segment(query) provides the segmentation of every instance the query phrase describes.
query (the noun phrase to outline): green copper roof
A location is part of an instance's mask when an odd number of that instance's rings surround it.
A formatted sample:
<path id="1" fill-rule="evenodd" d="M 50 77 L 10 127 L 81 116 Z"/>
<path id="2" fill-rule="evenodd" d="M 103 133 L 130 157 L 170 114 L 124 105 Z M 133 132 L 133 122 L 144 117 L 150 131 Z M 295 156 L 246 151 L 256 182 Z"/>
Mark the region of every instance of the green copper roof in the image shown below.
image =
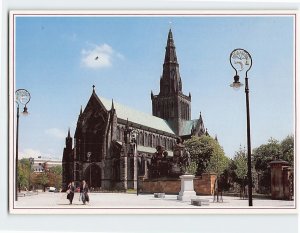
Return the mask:
<path id="1" fill-rule="evenodd" d="M 193 127 L 193 125 L 195 129 L 198 122 L 198 119 L 193 119 L 195 120 L 191 120 L 185 121 L 185 119 L 182 123 L 182 130 L 180 134 L 181 136 L 186 135 L 190 135 L 191 133 L 191 131 Z"/>
<path id="2" fill-rule="evenodd" d="M 151 154 L 153 154 L 157 151 L 156 148 L 145 146 L 138 145 L 137 148 L 138 152 L 143 152 Z M 166 151 L 168 152 L 168 156 L 173 156 L 173 151 L 167 150 Z M 121 141 L 120 141 L 116 141 L 121 147 L 122 143 Z"/>
<path id="3" fill-rule="evenodd" d="M 139 152 L 143 152 L 152 153 L 152 154 L 156 152 L 156 149 L 152 147 L 147 147 L 139 145 L 138 144 L 137 149 Z M 169 156 L 173 156 L 173 152 L 168 150 L 167 149 L 168 155 Z"/>
<path id="4" fill-rule="evenodd" d="M 113 100 L 115 110 L 116 110 L 117 117 L 124 120 L 128 120 L 130 122 L 136 123 L 141 125 L 155 129 L 166 132 L 171 134 L 175 134 L 168 124 L 166 120 L 135 110 L 130 108 L 126 106 L 120 104 L 114 101 Z M 109 100 L 102 97 L 98 97 L 99 99 L 107 110 L 110 110 L 112 105 L 112 100 Z"/>

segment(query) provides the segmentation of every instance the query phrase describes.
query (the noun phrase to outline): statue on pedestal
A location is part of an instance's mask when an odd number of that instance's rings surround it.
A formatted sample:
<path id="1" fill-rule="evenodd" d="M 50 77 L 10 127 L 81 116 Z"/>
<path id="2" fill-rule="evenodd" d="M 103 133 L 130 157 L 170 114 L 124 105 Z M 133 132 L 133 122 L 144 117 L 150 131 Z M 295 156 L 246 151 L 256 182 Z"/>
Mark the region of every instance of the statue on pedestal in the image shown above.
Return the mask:
<path id="1" fill-rule="evenodd" d="M 177 138 L 177 143 L 174 147 L 173 167 L 174 172 L 180 172 L 180 174 L 187 174 L 188 172 L 188 167 L 190 166 L 191 162 L 191 158 L 190 153 L 186 150 L 184 145 L 182 144 L 182 140 L 181 138 Z"/>

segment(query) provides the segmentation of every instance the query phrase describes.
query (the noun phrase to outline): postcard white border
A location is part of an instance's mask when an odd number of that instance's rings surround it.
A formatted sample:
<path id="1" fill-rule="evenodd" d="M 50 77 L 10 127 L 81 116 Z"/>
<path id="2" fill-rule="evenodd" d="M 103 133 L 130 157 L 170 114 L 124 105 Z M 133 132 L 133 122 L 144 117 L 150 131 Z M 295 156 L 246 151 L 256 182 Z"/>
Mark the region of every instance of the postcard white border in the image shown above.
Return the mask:
<path id="1" fill-rule="evenodd" d="M 157 10 L 153 11 L 145 10 L 131 10 L 89 11 L 70 11 L 54 10 L 48 11 L 42 10 L 32 11 L 15 10 L 17 11 L 10 11 L 9 19 L 9 211 L 13 214 L 279 214 L 286 213 L 288 214 L 297 213 L 298 207 L 298 188 L 296 191 L 297 197 L 295 197 L 295 208 L 284 209 L 282 208 L 245 208 L 241 209 L 235 208 L 201 209 L 175 209 L 171 208 L 165 209 L 131 209 L 121 208 L 103 209 L 99 208 L 85 209 L 70 209 L 46 208 L 42 209 L 38 208 L 27 209 L 17 208 L 14 207 L 14 192 L 15 160 L 14 156 L 15 145 L 13 132 L 15 132 L 13 121 L 14 121 L 15 102 L 14 101 L 15 80 L 14 73 L 14 38 L 14 19 L 16 15 L 29 16 L 51 16 L 55 17 L 62 16 L 75 16 L 90 17 L 86 15 L 103 17 L 132 16 L 138 17 L 143 16 L 155 17 L 156 16 L 202 16 L 230 16 L 234 15 L 239 16 L 267 16 L 274 15 L 279 16 L 290 15 L 295 15 L 295 27 L 298 29 L 299 25 L 299 12 L 295 10 L 244 10 L 223 10 L 219 11 L 213 10 Z M 298 77 L 299 60 L 297 54 L 300 52 L 297 44 L 298 30 L 295 30 L 295 77 Z M 298 128 L 296 118 L 300 112 L 296 107 L 297 96 L 295 96 L 295 113 L 294 118 L 296 147 L 295 154 L 298 154 L 297 148 L 299 143 L 297 137 Z M 295 89 L 299 87 L 299 82 L 294 78 L 295 95 L 298 95 Z M 297 167 L 299 163 L 295 155 Z M 294 173 L 297 175 L 297 168 Z"/>

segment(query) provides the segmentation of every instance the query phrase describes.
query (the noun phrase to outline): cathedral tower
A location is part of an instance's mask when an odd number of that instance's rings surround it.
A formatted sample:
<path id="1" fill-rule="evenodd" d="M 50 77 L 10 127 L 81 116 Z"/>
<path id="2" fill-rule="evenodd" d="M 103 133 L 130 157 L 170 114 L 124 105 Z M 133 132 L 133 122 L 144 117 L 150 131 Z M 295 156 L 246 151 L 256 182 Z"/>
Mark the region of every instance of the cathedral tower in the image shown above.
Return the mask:
<path id="1" fill-rule="evenodd" d="M 62 180 L 62 184 L 63 190 L 66 190 L 69 182 L 73 181 L 73 160 L 74 162 L 73 153 L 73 147 L 72 149 L 73 144 L 73 140 L 71 136 L 70 135 L 70 128 L 68 131 L 68 134 L 65 141 L 65 147 L 63 151 L 62 168 L 63 175 Z"/>
<path id="2" fill-rule="evenodd" d="M 187 96 L 183 94 L 182 89 L 182 83 L 179 70 L 179 65 L 177 59 L 176 50 L 173 38 L 172 30 L 170 28 L 168 36 L 162 75 L 160 79 L 160 91 L 158 95 L 154 95 L 151 91 L 152 107 L 152 114 L 156 116 L 166 120 L 172 128 L 176 135 L 182 135 L 182 130 L 183 122 L 191 120 L 191 95 Z"/>

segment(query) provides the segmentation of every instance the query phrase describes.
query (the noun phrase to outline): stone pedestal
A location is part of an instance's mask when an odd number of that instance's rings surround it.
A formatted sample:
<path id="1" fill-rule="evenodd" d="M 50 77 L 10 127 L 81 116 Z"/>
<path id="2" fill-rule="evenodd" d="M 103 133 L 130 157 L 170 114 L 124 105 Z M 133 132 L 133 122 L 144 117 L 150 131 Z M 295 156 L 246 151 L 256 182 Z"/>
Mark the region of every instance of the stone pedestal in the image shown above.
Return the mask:
<path id="1" fill-rule="evenodd" d="M 193 181 L 195 177 L 194 175 L 186 175 L 188 174 L 180 176 L 181 182 L 181 192 L 180 190 L 178 197 L 177 195 L 177 200 L 185 201 L 189 201 L 194 198 L 196 198 L 196 193 L 194 190 L 194 185 Z"/>

